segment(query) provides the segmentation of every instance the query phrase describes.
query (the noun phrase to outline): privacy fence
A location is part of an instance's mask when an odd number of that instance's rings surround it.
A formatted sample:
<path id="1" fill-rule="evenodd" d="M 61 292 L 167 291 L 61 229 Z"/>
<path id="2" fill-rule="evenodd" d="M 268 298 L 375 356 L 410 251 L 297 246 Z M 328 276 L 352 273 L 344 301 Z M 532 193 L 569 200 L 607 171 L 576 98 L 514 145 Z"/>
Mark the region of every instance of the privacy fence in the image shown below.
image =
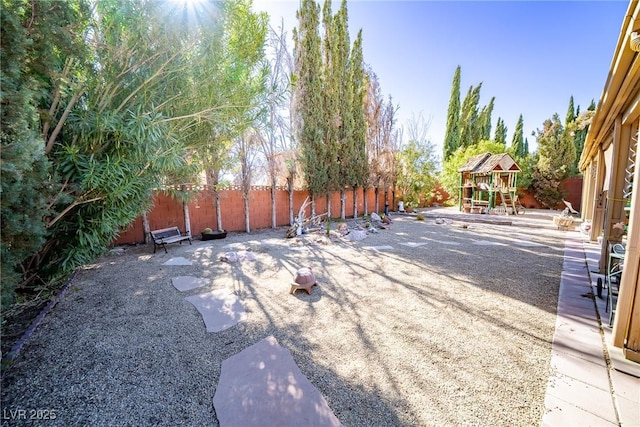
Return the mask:
<path id="1" fill-rule="evenodd" d="M 197 236 L 206 228 L 217 229 L 217 219 L 213 191 L 206 186 L 201 188 L 187 204 L 187 208 L 179 201 L 162 191 L 154 192 L 154 206 L 147 215 L 150 230 L 178 226 L 182 231 L 186 231 L 186 223 L 185 212 L 188 212 L 191 234 Z M 246 230 L 243 194 L 241 187 L 232 187 L 219 191 L 222 226 L 226 231 L 242 231 Z M 266 186 L 253 186 L 249 192 L 249 228 L 253 230 L 271 227 L 271 188 Z M 376 212 L 383 212 L 385 207 L 385 196 L 383 191 L 379 190 L 377 207 L 375 191 L 371 189 L 357 189 L 357 214 Z M 114 245 L 142 243 L 146 240 L 142 217 L 138 217 L 127 229 L 122 230 Z M 289 209 L 289 192 L 283 187 L 277 187 L 276 192 L 276 226 L 290 226 Z M 582 182 L 581 176 L 563 180 L 561 187 L 566 199 L 571 202 L 575 209 L 580 210 Z M 293 211 L 295 216 L 309 194 L 307 190 L 295 190 L 293 194 Z M 333 192 L 330 197 L 332 218 L 340 218 L 340 192 Z M 349 219 L 354 217 L 353 190 L 346 190 L 345 215 Z M 541 208 L 539 204 L 531 194 L 524 194 L 520 201 L 528 208 Z M 316 214 L 322 214 L 327 212 L 326 196 L 320 196 L 315 203 Z M 387 192 L 387 202 L 391 211 L 398 207 L 394 203 L 392 191 Z M 423 201 L 423 206 L 429 206 L 434 202 L 441 203 L 445 200 L 435 200 Z M 309 206 L 304 214 L 310 217 L 311 211 Z M 444 190 L 439 190 L 445 197 L 449 197 Z M 367 202 L 367 212 L 365 212 L 365 195 Z M 561 209 L 565 206 L 560 205 L 556 208 Z"/>
<path id="2" fill-rule="evenodd" d="M 178 225 L 181 231 L 186 231 L 186 223 L 185 212 L 188 212 L 191 234 L 196 237 L 206 228 L 217 229 L 217 218 L 213 190 L 203 186 L 186 204 L 186 210 L 184 204 L 163 191 L 154 192 L 154 206 L 147 215 L 150 231 Z M 246 230 L 243 191 L 238 186 L 219 191 L 220 203 L 220 214 L 223 229 L 227 231 L 242 231 Z M 256 186 L 250 188 L 248 201 L 249 209 L 249 226 L 251 230 L 268 228 L 272 226 L 271 211 L 271 187 Z M 141 243 L 145 241 L 145 234 L 142 217 L 138 217 L 128 228 L 123 230 L 114 243 L 115 245 Z M 290 226 L 289 205 L 289 192 L 283 188 L 276 188 L 276 226 Z M 357 189 L 357 215 L 376 211 L 376 197 L 374 189 Z M 340 192 L 334 192 L 330 194 L 331 216 L 339 219 L 341 212 Z M 295 216 L 309 194 L 307 190 L 295 190 L 293 194 L 293 211 Z M 345 213 L 346 218 L 354 218 L 353 190 L 346 190 Z M 319 215 L 327 212 L 326 196 L 321 196 L 315 200 L 315 212 Z M 378 197 L 377 212 L 383 212 L 385 207 L 384 191 L 380 190 Z M 393 209 L 392 191 L 388 191 L 387 198 L 390 208 Z M 304 214 L 308 217 L 312 213 L 309 206 Z M 367 212 L 365 212 L 365 195 L 367 202 Z"/>

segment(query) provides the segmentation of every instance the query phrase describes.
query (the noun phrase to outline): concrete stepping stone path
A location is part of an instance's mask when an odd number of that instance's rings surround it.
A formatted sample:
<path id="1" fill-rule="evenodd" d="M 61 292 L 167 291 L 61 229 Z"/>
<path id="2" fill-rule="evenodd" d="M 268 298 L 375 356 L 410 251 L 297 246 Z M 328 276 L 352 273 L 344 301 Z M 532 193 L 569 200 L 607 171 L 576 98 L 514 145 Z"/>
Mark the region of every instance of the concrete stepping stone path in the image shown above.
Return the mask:
<path id="1" fill-rule="evenodd" d="M 186 291 L 195 289 L 209 284 L 210 280 L 209 279 L 193 277 L 194 276 L 179 276 L 171 279 L 172 283 L 175 288 L 180 291 Z"/>
<path id="2" fill-rule="evenodd" d="M 244 306 L 237 296 L 225 288 L 216 290 L 206 293 L 187 297 L 184 299 L 193 304 L 202 316 L 207 332 L 219 332 L 237 324 L 238 322 L 246 319 L 246 314 Z"/>
<path id="3" fill-rule="evenodd" d="M 213 399 L 216 414 L 221 427 L 232 426 L 241 426 L 246 427 L 271 425 L 282 427 L 317 426 L 340 426 L 341 424 L 319 391 L 302 373 L 288 350 L 280 346 L 274 336 L 269 336 L 222 362 L 220 378 Z"/>

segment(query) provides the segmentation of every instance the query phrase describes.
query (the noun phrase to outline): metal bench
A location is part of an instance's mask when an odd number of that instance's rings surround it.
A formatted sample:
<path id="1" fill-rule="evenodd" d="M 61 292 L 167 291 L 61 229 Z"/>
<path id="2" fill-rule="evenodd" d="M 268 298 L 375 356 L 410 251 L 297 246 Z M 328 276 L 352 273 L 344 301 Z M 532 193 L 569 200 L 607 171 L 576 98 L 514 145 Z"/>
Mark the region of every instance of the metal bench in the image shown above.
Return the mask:
<path id="1" fill-rule="evenodd" d="M 177 226 L 176 227 L 172 227 L 156 230 L 150 232 L 152 238 L 154 242 L 154 252 L 155 254 L 158 246 L 162 246 L 167 254 L 166 244 L 174 243 L 178 242 L 181 244 L 183 240 L 188 240 L 192 245 L 191 236 L 187 234 L 182 234 Z"/>

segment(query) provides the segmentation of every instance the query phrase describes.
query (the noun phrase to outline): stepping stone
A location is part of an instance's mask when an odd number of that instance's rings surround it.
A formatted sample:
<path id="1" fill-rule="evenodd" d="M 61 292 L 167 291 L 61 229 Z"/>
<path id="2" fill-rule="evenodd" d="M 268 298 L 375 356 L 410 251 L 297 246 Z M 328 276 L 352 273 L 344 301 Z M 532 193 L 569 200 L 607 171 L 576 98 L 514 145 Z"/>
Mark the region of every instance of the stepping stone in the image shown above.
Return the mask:
<path id="1" fill-rule="evenodd" d="M 318 426 L 340 426 L 341 424 L 318 389 L 303 375 L 288 349 L 281 347 L 272 335 L 222 362 L 220 378 L 213 399 L 216 414 L 221 427 L 234 426 L 242 426 L 246 427 L 272 425 L 281 427 Z"/>
<path id="2" fill-rule="evenodd" d="M 191 261 L 183 257 L 174 257 L 176 258 L 172 258 L 167 261 L 162 264 L 164 265 L 184 266 L 188 266 L 193 265 Z"/>
<path id="3" fill-rule="evenodd" d="M 381 246 L 365 246 L 361 249 L 373 250 L 380 251 L 388 250 L 392 250 L 394 249 L 393 246 L 383 245 Z"/>
<path id="4" fill-rule="evenodd" d="M 203 278 L 198 278 L 191 276 L 179 276 L 171 279 L 172 283 L 175 288 L 180 291 L 186 291 L 198 288 L 209 284 L 211 280 Z"/>
<path id="5" fill-rule="evenodd" d="M 427 245 L 429 243 L 423 242 L 405 242 L 399 244 L 415 248 L 423 245 Z"/>
<path id="6" fill-rule="evenodd" d="M 202 316 L 207 330 L 207 332 L 218 332 L 233 326 L 246 318 L 244 306 L 237 296 L 227 289 L 219 289 L 203 294 L 190 296 L 184 299 L 195 306 Z"/>

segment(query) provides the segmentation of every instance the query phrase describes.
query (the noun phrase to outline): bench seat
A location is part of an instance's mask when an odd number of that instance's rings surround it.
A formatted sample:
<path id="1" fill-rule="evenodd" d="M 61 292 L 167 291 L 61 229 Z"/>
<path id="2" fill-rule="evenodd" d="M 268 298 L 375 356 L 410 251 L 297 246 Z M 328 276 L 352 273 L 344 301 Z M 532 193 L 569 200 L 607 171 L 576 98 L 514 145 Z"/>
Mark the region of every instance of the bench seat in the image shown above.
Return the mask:
<path id="1" fill-rule="evenodd" d="M 152 238 L 154 242 L 154 252 L 155 254 L 158 246 L 162 246 L 167 254 L 168 252 L 165 245 L 178 242 L 181 244 L 183 240 L 188 240 L 190 244 L 192 244 L 191 235 L 181 233 L 177 225 L 176 227 L 172 227 L 156 230 L 150 232 Z"/>

